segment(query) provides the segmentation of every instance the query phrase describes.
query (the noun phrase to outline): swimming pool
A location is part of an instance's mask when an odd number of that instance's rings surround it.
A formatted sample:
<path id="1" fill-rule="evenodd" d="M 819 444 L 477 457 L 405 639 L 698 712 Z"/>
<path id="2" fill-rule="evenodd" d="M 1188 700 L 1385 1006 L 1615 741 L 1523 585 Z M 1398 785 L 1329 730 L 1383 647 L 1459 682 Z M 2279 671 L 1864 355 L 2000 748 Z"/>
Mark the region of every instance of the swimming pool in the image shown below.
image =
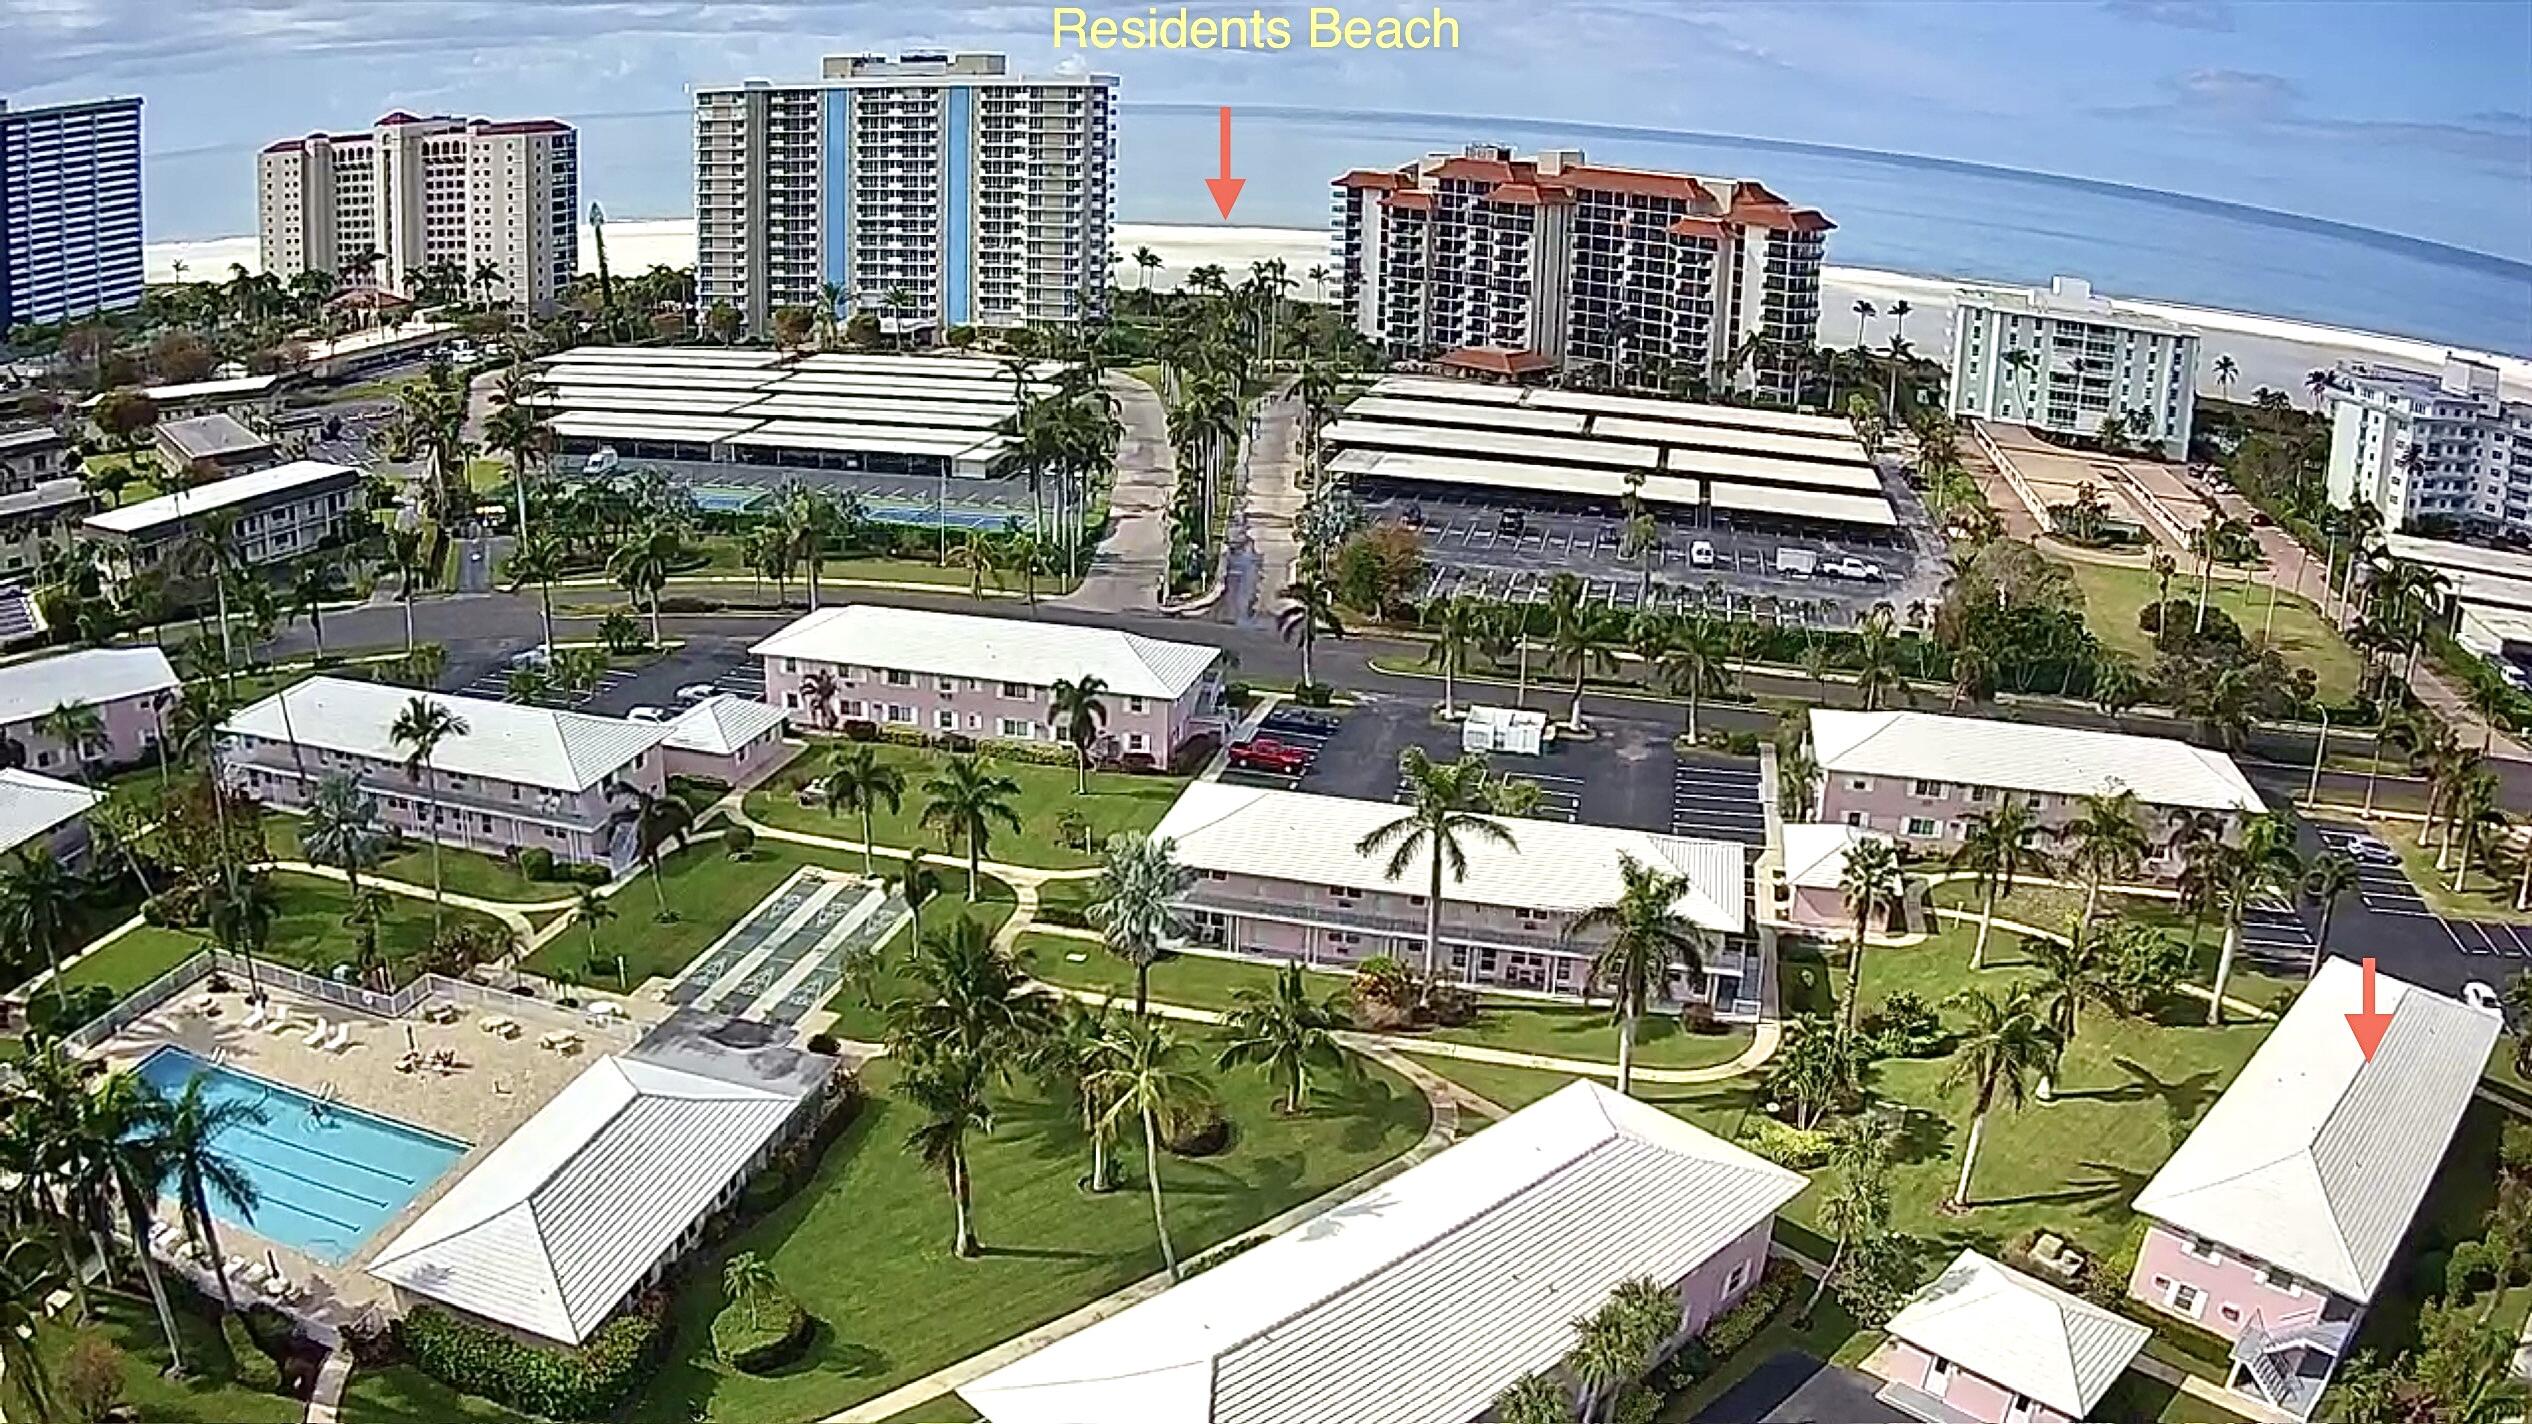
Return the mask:
<path id="1" fill-rule="evenodd" d="M 219 1135 L 215 1145 L 248 1173 L 260 1200 L 249 1220 L 214 1193 L 211 1206 L 220 1220 L 333 1264 L 351 1257 L 370 1236 L 440 1177 L 467 1151 L 467 1144 L 338 1104 L 330 1104 L 282 1084 L 209 1062 L 171 1045 L 154 1050 L 137 1068 L 141 1077 L 172 1098 L 198 1073 L 205 1076 L 204 1096 L 214 1102 L 248 1102 L 263 1108 L 263 1123 L 242 1122 Z"/>

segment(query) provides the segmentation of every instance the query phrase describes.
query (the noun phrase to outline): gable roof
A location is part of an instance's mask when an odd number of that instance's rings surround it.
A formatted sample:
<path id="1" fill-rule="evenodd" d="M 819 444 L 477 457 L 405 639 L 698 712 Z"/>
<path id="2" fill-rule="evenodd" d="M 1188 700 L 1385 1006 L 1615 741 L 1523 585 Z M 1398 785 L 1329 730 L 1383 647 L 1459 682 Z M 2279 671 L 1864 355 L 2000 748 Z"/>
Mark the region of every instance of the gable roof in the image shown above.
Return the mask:
<path id="1" fill-rule="evenodd" d="M 2071 796 L 2129 790 L 2147 805 L 2260 812 L 2265 805 L 2227 754 L 2172 739 L 1904 711 L 1864 712 L 1814 708 L 1809 715 L 1815 760 L 1823 772 L 1891 775 Z"/>
<path id="2" fill-rule="evenodd" d="M 1478 1417 L 1505 1383 L 1559 1358 L 1571 1344 L 1571 1323 L 1631 1276 L 1675 1282 L 1762 1223 L 1806 1185 L 1803 1178 L 1667 1114 L 1590 1082 L 1574 1083 L 1369 1192 L 1139 1304 L 960 1388 L 962 1397 L 995 1424 L 1255 1424 L 1299 1420 L 1380 1420 L 1384 1424 L 1455 1424 Z"/>
<path id="3" fill-rule="evenodd" d="M 0 853 L 5 853 L 49 833 L 62 824 L 82 814 L 104 798 L 86 787 L 20 769 L 0 769 Z"/>
<path id="4" fill-rule="evenodd" d="M 2501 1027 L 2498 1017 L 2378 973 L 2376 1007 L 2393 1019 L 2371 1061 L 2364 1058 L 2344 1017 L 2360 1008 L 2362 969 L 2335 957 L 2325 965 L 2215 1105 L 2135 1200 L 2136 1211 L 2303 1277 L 2359 1302 L 2370 1301 L 2444 1157 Z"/>
<path id="5" fill-rule="evenodd" d="M 37 719 L 66 702 L 97 706 L 127 698 L 172 691 L 181 684 L 163 652 L 155 647 L 82 649 L 0 667 L 0 727 Z"/>
<path id="6" fill-rule="evenodd" d="M 1855 845 L 1867 841 L 1887 841 L 1889 837 L 1863 828 L 1831 823 L 1789 822 L 1783 825 L 1783 873 L 1787 884 L 1797 888 L 1842 888 L 1846 856 Z"/>
<path id="7" fill-rule="evenodd" d="M 730 755 L 769 730 L 782 727 L 788 719 L 782 711 L 755 700 L 728 694 L 716 694 L 698 702 L 668 722 L 669 734 L 664 744 L 676 749 L 713 755 Z"/>
<path id="8" fill-rule="evenodd" d="M 1497 818 L 1514 839 L 1510 848 L 1476 836 L 1462 836 L 1466 873 L 1447 891 L 1453 903 L 1535 908 L 1552 913 L 1575 913 L 1614 901 L 1622 890 L 1621 854 L 1688 881 L 1676 911 L 1703 928 L 1727 934 L 1742 932 L 1746 902 L 1746 859 L 1740 844 L 1549 820 Z M 1419 868 L 1396 880 L 1385 875 L 1386 856 L 1366 856 L 1355 848 L 1362 838 L 1407 813 L 1392 803 L 1199 780 L 1188 785 L 1151 834 L 1174 841 L 1182 865 L 1319 885 L 1420 893 L 1424 874 Z"/>
<path id="9" fill-rule="evenodd" d="M 810 613 L 751 648 L 754 654 L 1040 686 L 1097 675 L 1114 695 L 1173 700 L 1195 685 L 1221 657 L 1215 647 L 1164 640 L 1103 628 L 851 603 Z"/>
<path id="10" fill-rule="evenodd" d="M 1972 1251 L 1963 1251 L 1937 1280 L 1916 1293 L 1886 1327 L 1888 1333 L 2073 1419 L 2091 1418 L 2093 1406 L 2131 1363 L 2152 1333 L 2150 1327 L 2103 1309 Z"/>
<path id="11" fill-rule="evenodd" d="M 300 746 L 401 763 L 409 752 L 389 735 L 400 713 L 418 697 L 446 707 L 467 724 L 466 734 L 445 739 L 431 758 L 434 770 L 576 793 L 597 784 L 669 737 L 670 726 L 411 689 L 352 679 L 318 676 L 272 695 L 235 714 L 223 725 L 222 732 L 296 743 Z"/>
<path id="12" fill-rule="evenodd" d="M 601 1057 L 509 1135 L 369 1263 L 372 1276 L 480 1316 L 568 1344 L 583 1341 L 781 1128 L 800 1099 L 787 1094 L 631 1058 Z"/>

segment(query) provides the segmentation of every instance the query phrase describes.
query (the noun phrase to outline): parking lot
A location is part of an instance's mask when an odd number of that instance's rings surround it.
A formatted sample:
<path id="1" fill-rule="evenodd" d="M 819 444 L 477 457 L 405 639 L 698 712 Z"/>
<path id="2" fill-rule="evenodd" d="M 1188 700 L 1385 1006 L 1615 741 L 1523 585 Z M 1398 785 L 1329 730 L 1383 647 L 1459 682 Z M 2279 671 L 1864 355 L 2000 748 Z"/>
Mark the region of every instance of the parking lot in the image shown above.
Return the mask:
<path id="1" fill-rule="evenodd" d="M 765 687 L 762 661 L 748 654 L 746 642 L 733 639 L 696 639 L 670 650 L 655 661 L 635 668 L 610 668 L 593 690 L 568 697 L 548 694 L 537 705 L 609 716 L 628 716 L 636 707 L 653 707 L 672 713 L 688 704 L 678 696 L 680 689 L 708 685 L 716 692 L 761 699 Z M 528 649 L 527 644 L 452 670 L 442 683 L 443 689 L 460 695 L 498 700 L 506 699 L 509 658 Z"/>
<path id="2" fill-rule="evenodd" d="M 1919 555 L 1932 536 L 1910 528 L 1884 533 L 1824 526 L 1771 528 L 1708 517 L 1661 519 L 1661 540 L 1652 552 L 1649 588 L 1639 559 L 1622 556 L 1624 522 L 1616 511 L 1558 508 L 1486 494 L 1366 485 L 1366 511 L 1373 519 L 1397 522 L 1419 530 L 1430 571 L 1423 597 L 1473 596 L 1491 601 L 1539 602 L 1553 577 L 1568 572 L 1582 578 L 1593 602 L 1616 607 L 1703 611 L 1709 616 L 1843 627 L 1879 601 L 1904 608 L 1940 596 L 1941 561 Z M 1879 579 L 1779 571 L 1779 550 L 1800 550 L 1827 566 L 1850 557 L 1878 568 Z M 1921 507 L 1902 489 L 1901 503 L 1918 511 L 1913 526 L 1923 526 Z M 1696 562 L 1695 544 L 1710 546 L 1709 562 Z M 1506 511 L 1518 511 L 1517 528 Z"/>
<path id="3" fill-rule="evenodd" d="M 2399 865 L 2374 863 L 2355 854 L 2355 847 L 2371 835 L 2362 825 L 2324 822 L 2311 825 L 2311 836 L 2318 844 L 2351 856 L 2359 867 L 2358 888 L 2340 908 L 2332 927 L 2332 948 L 2339 956 L 2374 955 L 2385 972 L 2450 994 L 2467 982 L 2480 982 L 2498 990 L 2516 973 L 2532 970 L 2532 926 L 2504 922 L 2448 918 L 2434 911 Z"/>

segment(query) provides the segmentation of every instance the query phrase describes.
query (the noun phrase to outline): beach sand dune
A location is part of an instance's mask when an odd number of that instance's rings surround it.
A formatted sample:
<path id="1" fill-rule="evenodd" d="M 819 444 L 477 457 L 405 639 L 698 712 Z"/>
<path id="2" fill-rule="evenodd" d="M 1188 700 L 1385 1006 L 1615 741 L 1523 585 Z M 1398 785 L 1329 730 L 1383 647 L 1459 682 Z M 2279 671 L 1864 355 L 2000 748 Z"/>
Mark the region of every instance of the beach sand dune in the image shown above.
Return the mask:
<path id="1" fill-rule="evenodd" d="M 2433 370 L 2453 348 L 2432 342 L 2266 316 L 2194 307 L 2117 294 L 2123 304 L 2197 328 L 2204 334 L 2200 387 L 2214 393 L 2213 362 L 2218 355 L 2232 355 L 2240 372 L 2233 391 L 2238 398 L 2265 384 L 2306 403 L 2305 373 L 2344 360 L 2383 362 Z M 1329 264 L 1327 235 L 1310 229 L 1120 223 L 1116 230 L 1119 284 L 1172 289 L 1197 267 L 1216 264 L 1238 279 L 1256 262 L 1281 259 L 1302 297 L 1321 295 L 1308 272 Z M 1856 334 L 1852 306 L 1865 299 L 1884 311 L 1895 301 L 1908 301 L 1907 339 L 1918 354 L 1945 359 L 1951 311 L 1958 281 L 1870 269 L 1829 266 L 1823 271 L 1821 339 L 1833 345 L 1851 345 Z M 694 237 L 690 219 L 612 221 L 605 232 L 610 266 L 618 274 L 693 263 Z M 173 280 L 180 259 L 190 279 L 226 278 L 232 265 L 257 266 L 254 237 L 149 244 L 146 265 L 149 280 Z M 2532 398 L 2532 360 L 2493 353 L 2458 352 L 2496 366 L 2509 395 Z M 1885 346 L 1898 324 L 1884 314 L 1866 323 L 1867 340 Z M 1144 247 L 1162 260 L 1148 275 L 1132 259 Z M 581 243 L 583 269 L 595 268 L 595 250 L 584 226 Z"/>

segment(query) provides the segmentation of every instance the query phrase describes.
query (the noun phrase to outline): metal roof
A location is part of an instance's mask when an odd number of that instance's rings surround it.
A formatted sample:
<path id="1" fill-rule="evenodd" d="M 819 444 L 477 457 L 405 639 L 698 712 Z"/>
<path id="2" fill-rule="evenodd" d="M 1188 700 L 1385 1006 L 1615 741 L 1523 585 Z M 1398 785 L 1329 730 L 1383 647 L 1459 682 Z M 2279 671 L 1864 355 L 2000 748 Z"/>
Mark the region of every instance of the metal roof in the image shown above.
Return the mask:
<path id="1" fill-rule="evenodd" d="M 2134 1360 L 2152 1334 L 2151 1327 L 2096 1306 L 1967 1249 L 1936 1280 L 1919 1290 L 1885 1328 L 1889 1334 L 2074 1420 L 2093 1417 L 2093 1407 Z"/>
<path id="2" fill-rule="evenodd" d="M 411 751 L 391 736 L 393 724 L 410 703 L 425 699 L 448 709 L 467 725 L 467 732 L 442 740 L 430 761 L 434 771 L 572 792 L 583 791 L 610 778 L 670 736 L 669 726 L 448 694 L 420 694 L 408 688 L 346 678 L 316 677 L 271 695 L 230 717 L 222 732 L 401 764 Z"/>
<path id="3" fill-rule="evenodd" d="M 1782 828 L 1784 879 L 1794 888 L 1842 889 L 1846 858 L 1853 846 L 1869 841 L 1885 841 L 1890 838 L 1863 828 L 1834 823 L 1786 822 Z"/>
<path id="4" fill-rule="evenodd" d="M 1744 928 L 1747 864 L 1738 844 L 1575 823 L 1519 818 L 1503 822 L 1515 843 L 1508 847 L 1474 837 L 1464 839 L 1465 871 L 1448 890 L 1452 902 L 1573 913 L 1615 901 L 1623 889 L 1621 855 L 1686 880 L 1676 911 L 1704 929 L 1737 934 Z M 1367 856 L 1356 849 L 1359 840 L 1405 814 L 1390 802 L 1200 781 L 1189 784 L 1152 835 L 1176 840 L 1181 864 L 1264 878 L 1370 890 L 1399 890 L 1402 882 L 1386 875 L 1385 856 Z M 1406 889 L 1421 890 L 1421 870 L 1410 872 Z"/>
<path id="5" fill-rule="evenodd" d="M 1369 446 L 1411 453 L 1480 456 L 1541 461 L 1565 465 L 1656 471 L 1660 466 L 1661 452 L 1655 448 L 1574 438 L 1400 424 L 1347 417 L 1331 422 L 1321 434 L 1325 444 L 1339 449 Z"/>
<path id="6" fill-rule="evenodd" d="M 719 693 L 699 701 L 666 723 L 670 730 L 665 746 L 703 754 L 725 756 L 735 753 L 765 733 L 783 727 L 788 719 L 782 711 L 757 700 Z"/>
<path id="7" fill-rule="evenodd" d="M 0 853 L 8 852 L 50 833 L 57 827 L 84 813 L 104 798 L 86 787 L 16 768 L 0 769 Z"/>
<path id="8" fill-rule="evenodd" d="M 1575 1082 L 1374 1189 L 1168 1290 L 959 1388 L 963 1398 L 994 1424 L 1315 1424 L 1319 1421 L 1451 1424 L 1482 1417 L 1495 1394 L 1524 1372 L 1552 1368 L 1572 1345 L 1572 1323 L 1630 1277 L 1680 1281 L 1747 1236 L 1804 1187 L 1805 1179 L 1652 1107 L 1590 1082 Z"/>
<path id="9" fill-rule="evenodd" d="M 1542 388 L 1526 392 L 1525 404 L 1535 408 L 1587 411 L 1600 414 L 1692 421 L 1697 423 L 1852 439 L 1852 424 L 1843 418 L 1805 413 Z"/>
<path id="10" fill-rule="evenodd" d="M 1631 440 L 1771 458 L 1868 467 L 1872 464 L 1861 443 L 1850 434 L 1836 437 L 1678 421 L 1610 415 L 1582 416 L 1578 413 L 1525 409 L 1518 413 L 1530 416 L 1564 416 L 1588 420 L 1591 433 L 1602 438 Z"/>
<path id="11" fill-rule="evenodd" d="M 2360 1010 L 2362 967 L 2331 957 L 2206 1115 L 2135 1200 L 2135 1211 L 2363 1303 L 2371 1301 L 2435 1176 L 2502 1026 L 2499 1017 L 2378 973 L 2375 1006 L 2392 1020 L 2371 1060 L 2363 1055 L 2345 1017 Z"/>
<path id="12" fill-rule="evenodd" d="M 332 482 L 356 483 L 361 473 L 353 467 L 304 459 L 230 477 L 88 516 L 83 527 L 114 533 L 134 534 L 268 496 Z"/>
<path id="13" fill-rule="evenodd" d="M 1478 381 L 1406 375 L 1383 376 L 1370 387 L 1371 393 L 1378 396 L 1393 396 L 1481 405 L 1520 405 L 1528 391 L 1523 388 Z"/>
<path id="14" fill-rule="evenodd" d="M 273 448 L 270 441 L 226 413 L 214 413 L 161 423 L 154 436 L 187 460 L 210 459 L 267 451 Z"/>
<path id="15" fill-rule="evenodd" d="M 2145 805 L 2259 813 L 2265 805 L 2228 755 L 2173 739 L 1905 711 L 1865 712 L 1814 708 L 1808 716 L 1815 760 L 1823 772 L 1894 776 L 2068 796 L 2130 791 Z"/>
<path id="16" fill-rule="evenodd" d="M 1670 473 L 1746 485 L 1825 490 L 1871 499 L 1887 509 L 1889 503 L 1877 472 L 1868 466 L 1770 458 L 1683 447 L 1665 448 L 1663 468 Z"/>
<path id="17" fill-rule="evenodd" d="M 943 456 L 992 455 L 1007 447 L 1008 442 L 1001 437 L 972 431 L 900 426 L 853 425 L 810 421 L 770 421 L 727 439 L 733 445 Z"/>
<path id="18" fill-rule="evenodd" d="M 1752 485 L 1716 480 L 1707 483 L 1708 502 L 1720 510 L 1780 515 L 1787 517 L 1888 528 L 1897 526 L 1898 518 L 1886 498 L 1826 491 Z"/>
<path id="19" fill-rule="evenodd" d="M 83 649 L 0 666 L 0 727 L 14 726 L 38 718 L 67 702 L 98 707 L 123 699 L 171 692 L 181 685 L 164 652 L 153 646 Z"/>
<path id="20" fill-rule="evenodd" d="M 1355 449 L 1336 454 L 1328 467 L 1338 474 L 1415 482 L 1474 485 L 1511 490 L 1541 491 L 1617 500 L 1627 492 L 1624 475 L 1612 471 Z M 1637 494 L 1648 503 L 1694 507 L 1704 503 L 1699 481 L 1655 474 L 1644 478 Z"/>
<path id="21" fill-rule="evenodd" d="M 1592 423 L 1591 418 L 1580 413 L 1526 410 L 1517 407 L 1485 406 L 1416 398 L 1371 395 L 1357 399 L 1344 408 L 1346 417 L 1376 419 L 1394 423 L 1422 423 L 1556 435 L 1583 436 Z"/>
<path id="22" fill-rule="evenodd" d="M 750 649 L 754 655 L 1045 687 L 1057 681 L 1099 676 L 1112 696 L 1174 700 L 1196 685 L 1219 660 L 1220 650 L 1206 645 L 1168 641 L 1105 628 L 859 604 L 829 607 L 804 616 Z"/>

